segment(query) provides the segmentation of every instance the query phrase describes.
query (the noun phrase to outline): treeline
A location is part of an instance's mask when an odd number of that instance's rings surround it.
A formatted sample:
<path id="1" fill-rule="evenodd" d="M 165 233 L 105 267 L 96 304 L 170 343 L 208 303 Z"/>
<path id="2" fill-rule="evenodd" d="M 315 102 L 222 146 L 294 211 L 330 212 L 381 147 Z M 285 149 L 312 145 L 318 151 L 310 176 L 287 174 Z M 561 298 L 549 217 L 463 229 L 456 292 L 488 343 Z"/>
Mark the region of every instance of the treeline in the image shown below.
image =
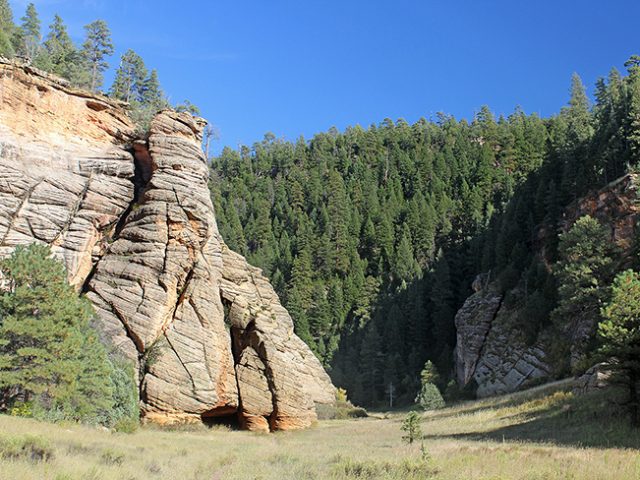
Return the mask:
<path id="1" fill-rule="evenodd" d="M 559 222 L 563 208 L 590 189 L 604 185 L 637 163 L 640 153 L 640 81 L 638 56 L 626 63 L 630 74 L 625 77 L 615 70 L 596 85 L 596 104 L 591 106 L 580 79 L 574 76 L 569 103 L 558 115 L 545 119 L 519 111 L 498 119 L 484 106 L 471 122 L 441 115 L 434 121 L 421 120 L 414 124 L 388 120 L 365 129 L 356 126 L 339 133 L 336 129 L 293 143 L 279 140 L 269 133 L 262 142 L 235 150 L 227 148 L 213 162 L 211 187 L 222 235 L 230 245 L 265 270 L 294 319 L 296 330 L 329 368 L 335 384 L 347 388 L 353 401 L 370 406 L 384 400 L 392 389 L 396 398 L 411 402 L 420 387 L 419 373 L 427 361 L 432 361 L 440 373 L 439 388 L 451 385 L 455 335 L 454 314 L 470 293 L 470 283 L 479 272 L 486 272 L 505 292 L 521 284 L 522 298 L 509 298 L 522 304 L 520 321 L 526 341 L 534 342 L 560 302 L 557 281 L 548 262 L 558 260 Z M 541 259 L 535 237 L 542 223 L 547 225 L 544 247 L 549 259 Z"/>
<path id="2" fill-rule="evenodd" d="M 73 42 L 61 17 L 56 14 L 46 34 L 43 38 L 40 19 L 34 3 L 30 3 L 18 26 L 14 23 L 12 10 L 7 0 L 0 0 L 0 55 L 7 57 L 21 57 L 35 67 L 68 80 L 73 86 L 95 92 L 100 91 L 103 87 L 105 73 L 109 68 L 108 58 L 114 54 L 114 47 L 110 30 L 105 20 L 97 20 L 85 26 L 85 40 L 79 47 Z M 148 70 L 142 58 L 130 48 L 122 55 L 113 83 L 107 92 L 110 97 L 129 103 L 133 121 L 144 131 L 154 113 L 171 105 L 162 90 L 156 69 Z M 173 108 L 198 114 L 198 108 L 186 101 Z"/>

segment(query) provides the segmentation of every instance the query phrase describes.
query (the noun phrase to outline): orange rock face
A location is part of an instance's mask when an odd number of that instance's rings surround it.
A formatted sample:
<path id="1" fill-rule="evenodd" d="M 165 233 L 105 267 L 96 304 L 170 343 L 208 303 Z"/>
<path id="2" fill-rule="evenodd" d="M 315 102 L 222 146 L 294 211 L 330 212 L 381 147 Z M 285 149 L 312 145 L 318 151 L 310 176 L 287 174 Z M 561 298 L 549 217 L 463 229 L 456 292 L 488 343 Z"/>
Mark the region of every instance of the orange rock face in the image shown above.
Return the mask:
<path id="1" fill-rule="evenodd" d="M 73 145 L 84 145 L 92 149 L 101 145 L 119 145 L 133 138 L 133 126 L 121 105 L 105 97 L 95 96 L 70 88 L 66 82 L 33 69 L 19 67 L 14 64 L 0 61 L 0 126 L 19 137 L 23 137 L 32 142 L 42 142 L 54 147 L 68 148 Z"/>

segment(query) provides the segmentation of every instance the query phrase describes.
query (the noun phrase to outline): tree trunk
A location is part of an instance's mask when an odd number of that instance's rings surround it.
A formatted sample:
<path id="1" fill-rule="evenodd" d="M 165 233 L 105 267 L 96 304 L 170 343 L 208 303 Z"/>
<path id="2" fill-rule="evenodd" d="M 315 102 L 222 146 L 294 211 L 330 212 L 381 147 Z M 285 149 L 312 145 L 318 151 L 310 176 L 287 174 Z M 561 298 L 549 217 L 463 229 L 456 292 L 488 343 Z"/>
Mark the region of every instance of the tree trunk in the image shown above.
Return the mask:
<path id="1" fill-rule="evenodd" d="M 95 92 L 96 87 L 97 67 L 97 63 L 94 62 L 92 70 L 92 74 L 91 91 L 94 92 Z"/>
<path id="2" fill-rule="evenodd" d="M 636 427 L 640 427 L 640 413 L 638 393 L 638 377 L 636 372 L 629 372 L 629 382 L 630 404 L 630 408 L 632 424 Z"/>

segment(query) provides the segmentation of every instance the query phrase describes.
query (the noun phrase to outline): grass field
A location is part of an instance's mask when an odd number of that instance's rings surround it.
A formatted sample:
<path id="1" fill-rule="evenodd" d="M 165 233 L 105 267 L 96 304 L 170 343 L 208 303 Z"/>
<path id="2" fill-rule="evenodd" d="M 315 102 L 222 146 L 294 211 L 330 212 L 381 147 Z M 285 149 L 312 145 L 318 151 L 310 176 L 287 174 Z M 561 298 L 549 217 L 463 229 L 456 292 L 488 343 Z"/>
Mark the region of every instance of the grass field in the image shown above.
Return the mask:
<path id="1" fill-rule="evenodd" d="M 424 415 L 422 424 L 425 456 L 421 452 L 420 443 L 409 446 L 402 442 L 400 426 L 406 412 L 396 412 L 363 419 L 322 421 L 311 430 L 263 435 L 221 428 L 167 431 L 145 427 L 132 434 L 121 434 L 77 426 L 55 425 L 0 415 L 0 480 L 54 479 L 58 480 L 137 479 L 221 480 L 234 479 L 430 479 L 594 479 L 640 479 L 640 433 L 629 426 L 624 416 L 598 393 L 575 398 L 568 390 L 569 383 L 559 383 L 510 396 L 466 403 Z"/>

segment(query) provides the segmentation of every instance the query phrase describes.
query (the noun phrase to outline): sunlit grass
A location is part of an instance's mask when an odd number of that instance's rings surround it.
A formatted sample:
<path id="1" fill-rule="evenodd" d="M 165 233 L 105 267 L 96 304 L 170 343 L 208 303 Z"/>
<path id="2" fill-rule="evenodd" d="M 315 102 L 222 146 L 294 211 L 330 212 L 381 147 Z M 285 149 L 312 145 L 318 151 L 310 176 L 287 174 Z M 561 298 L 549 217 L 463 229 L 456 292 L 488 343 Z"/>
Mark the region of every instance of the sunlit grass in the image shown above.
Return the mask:
<path id="1" fill-rule="evenodd" d="M 404 414 L 399 412 L 375 418 L 326 421 L 307 431 L 265 435 L 219 428 L 188 431 L 167 431 L 145 427 L 133 434 L 121 434 L 73 425 L 54 425 L 0 415 L 0 479 L 70 479 L 177 479 L 181 480 L 274 479 L 383 479 L 406 480 L 435 478 L 440 479 L 640 479 L 640 434 L 627 425 L 626 419 L 607 405 L 602 394 L 579 398 L 566 391 L 567 385 L 560 384 L 521 394 L 462 404 L 424 415 L 423 424 L 425 455 L 421 453 L 420 444 L 407 445 L 402 442 L 400 427 Z M 31 454 L 30 445 L 47 449 L 47 459 Z M 3 438 L 11 447 L 14 454 L 2 455 Z M 26 454 L 20 449 L 28 435 Z"/>

